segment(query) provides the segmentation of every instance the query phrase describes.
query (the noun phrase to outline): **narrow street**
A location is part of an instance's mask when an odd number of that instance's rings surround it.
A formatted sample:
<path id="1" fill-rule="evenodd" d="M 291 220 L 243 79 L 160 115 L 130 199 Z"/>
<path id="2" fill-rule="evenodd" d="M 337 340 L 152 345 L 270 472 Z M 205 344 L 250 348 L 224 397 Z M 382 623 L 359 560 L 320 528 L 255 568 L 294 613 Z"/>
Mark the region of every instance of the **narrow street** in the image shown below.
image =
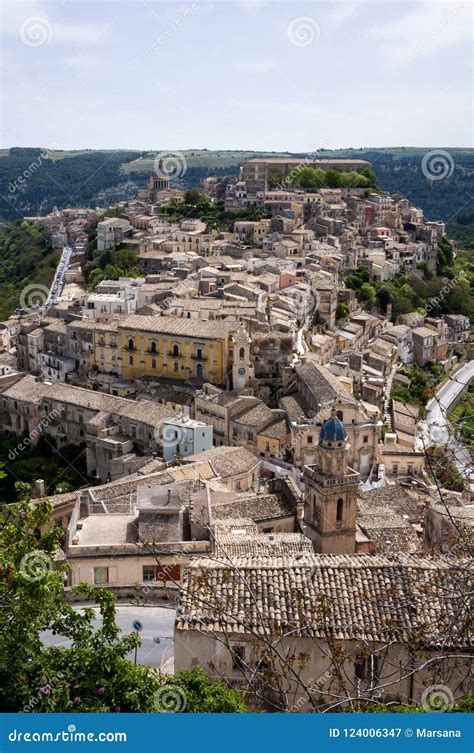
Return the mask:
<path id="1" fill-rule="evenodd" d="M 57 301 L 60 297 L 64 287 L 66 272 L 68 268 L 73 249 L 71 246 L 64 246 L 60 259 L 58 263 L 54 277 L 45 306 L 47 309 Z"/>

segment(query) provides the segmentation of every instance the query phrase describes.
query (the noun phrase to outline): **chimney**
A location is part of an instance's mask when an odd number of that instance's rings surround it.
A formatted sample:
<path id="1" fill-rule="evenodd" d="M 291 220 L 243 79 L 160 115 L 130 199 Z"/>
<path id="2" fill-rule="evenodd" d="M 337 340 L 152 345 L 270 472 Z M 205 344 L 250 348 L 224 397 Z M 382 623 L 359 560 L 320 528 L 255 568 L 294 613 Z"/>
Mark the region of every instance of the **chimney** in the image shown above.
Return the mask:
<path id="1" fill-rule="evenodd" d="M 46 496 L 45 491 L 45 481 L 41 479 L 37 479 L 35 482 L 34 486 L 35 490 L 35 497 L 38 498 L 43 498 Z"/>

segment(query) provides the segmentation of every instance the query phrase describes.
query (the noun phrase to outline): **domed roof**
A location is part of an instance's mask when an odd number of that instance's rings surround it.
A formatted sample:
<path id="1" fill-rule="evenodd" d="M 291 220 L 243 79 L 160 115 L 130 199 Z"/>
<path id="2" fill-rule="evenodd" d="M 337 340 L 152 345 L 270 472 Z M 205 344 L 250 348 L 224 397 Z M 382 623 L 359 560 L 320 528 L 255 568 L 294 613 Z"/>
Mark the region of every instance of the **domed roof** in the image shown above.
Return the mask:
<path id="1" fill-rule="evenodd" d="M 336 411 L 333 407 L 330 418 L 325 422 L 321 428 L 319 438 L 324 441 L 339 442 L 347 439 L 347 432 L 341 420 L 337 418 Z"/>

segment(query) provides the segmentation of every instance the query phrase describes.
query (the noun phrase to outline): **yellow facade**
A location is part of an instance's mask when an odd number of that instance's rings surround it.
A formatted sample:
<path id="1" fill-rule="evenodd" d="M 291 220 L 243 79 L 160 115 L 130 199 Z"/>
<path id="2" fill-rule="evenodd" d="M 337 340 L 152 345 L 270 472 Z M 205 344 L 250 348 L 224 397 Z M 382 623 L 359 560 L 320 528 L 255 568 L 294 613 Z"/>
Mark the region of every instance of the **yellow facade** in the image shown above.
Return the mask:
<path id="1" fill-rule="evenodd" d="M 183 381 L 196 378 L 216 384 L 223 384 L 231 369 L 231 356 L 227 332 L 219 339 L 210 339 L 193 335 L 152 333 L 122 328 L 119 333 L 120 349 L 121 376 L 126 379 L 148 377 L 177 379 Z"/>

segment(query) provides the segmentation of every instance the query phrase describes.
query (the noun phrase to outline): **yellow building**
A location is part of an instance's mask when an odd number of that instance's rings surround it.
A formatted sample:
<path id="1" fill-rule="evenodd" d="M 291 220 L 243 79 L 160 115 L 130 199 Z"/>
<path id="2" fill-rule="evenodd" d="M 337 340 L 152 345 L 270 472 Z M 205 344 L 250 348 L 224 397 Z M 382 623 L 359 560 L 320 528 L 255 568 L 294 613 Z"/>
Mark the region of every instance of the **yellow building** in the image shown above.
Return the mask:
<path id="1" fill-rule="evenodd" d="M 188 380 L 196 379 L 218 384 L 225 384 L 232 374 L 233 358 L 233 347 L 232 336 L 237 326 L 219 321 L 205 321 L 186 319 L 179 317 L 131 315 L 118 326 L 118 334 L 120 351 L 119 360 L 120 375 L 126 379 L 148 377 Z"/>

